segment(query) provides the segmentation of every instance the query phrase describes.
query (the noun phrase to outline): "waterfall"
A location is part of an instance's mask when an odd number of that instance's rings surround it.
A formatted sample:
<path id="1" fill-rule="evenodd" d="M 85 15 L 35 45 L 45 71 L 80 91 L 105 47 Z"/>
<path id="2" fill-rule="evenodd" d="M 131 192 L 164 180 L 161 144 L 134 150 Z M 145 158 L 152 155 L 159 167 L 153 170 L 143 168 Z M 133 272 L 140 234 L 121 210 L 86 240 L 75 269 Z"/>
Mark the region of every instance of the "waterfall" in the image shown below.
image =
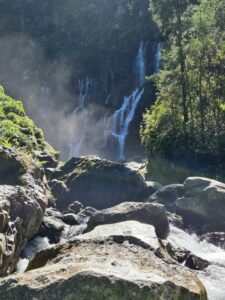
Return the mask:
<path id="1" fill-rule="evenodd" d="M 80 151 L 85 139 L 87 125 L 88 123 L 88 119 L 89 113 L 88 115 L 88 110 L 85 106 L 85 101 L 88 95 L 90 87 L 92 83 L 92 80 L 87 77 L 87 78 L 83 80 L 79 80 L 79 105 L 74 110 L 72 114 L 73 118 L 76 120 L 76 124 L 79 128 L 79 132 L 75 132 L 77 133 L 74 139 L 73 143 L 69 143 L 69 157 L 78 156 L 80 155 Z"/>
<path id="2" fill-rule="evenodd" d="M 156 49 L 156 51 L 153 64 L 153 69 L 154 73 L 158 73 L 160 71 L 161 59 L 161 43 L 158 43 Z"/>
<path id="3" fill-rule="evenodd" d="M 79 102 L 81 107 L 84 107 L 86 97 L 88 96 L 89 89 L 92 83 L 92 80 L 87 77 L 85 80 L 79 80 Z"/>
<path id="4" fill-rule="evenodd" d="M 144 88 L 142 88 L 145 82 L 146 69 L 145 60 L 145 44 L 141 40 L 135 62 L 136 86 L 136 87 L 129 96 L 125 96 L 122 106 L 117 110 L 116 110 L 111 118 L 112 120 L 112 129 L 111 134 L 116 140 L 118 145 L 119 159 L 121 160 L 125 160 L 125 145 L 127 136 L 129 132 L 129 127 L 135 115 L 136 110 L 139 103 L 142 97 L 144 92 Z"/>
<path id="5" fill-rule="evenodd" d="M 125 157 L 125 146 L 126 138 L 129 132 L 129 126 L 134 117 L 136 110 L 138 104 L 144 92 L 144 89 L 138 90 L 140 89 L 135 89 L 130 96 L 126 97 L 124 97 L 124 101 L 122 106 L 121 107 L 121 108 L 116 111 L 115 112 L 112 117 L 112 136 L 117 140 L 119 148 L 119 159 L 124 161 Z"/>
<path id="6" fill-rule="evenodd" d="M 141 40 L 138 52 L 135 63 L 136 82 L 136 86 L 139 87 L 143 86 L 143 85 L 145 82 L 146 69 L 145 62 L 145 46 L 143 42 Z"/>
<path id="7" fill-rule="evenodd" d="M 186 232 L 171 225 L 171 231 L 170 235 L 168 239 L 170 243 L 176 247 L 184 248 L 190 251 L 195 255 L 202 258 L 207 260 L 211 264 L 203 271 L 197 271 L 197 275 L 201 280 L 206 287 L 209 300 L 225 300 L 225 251 L 220 248 L 213 245 L 205 241 L 199 241 L 197 235 L 190 235 Z"/>
<path id="8" fill-rule="evenodd" d="M 135 61 L 135 70 L 136 86 L 129 96 L 124 97 L 121 107 L 117 110 L 109 118 L 107 115 L 99 119 L 99 122 L 94 122 L 96 129 L 99 128 L 97 136 L 93 136 L 93 149 L 91 149 L 92 145 L 89 140 L 88 141 L 89 148 L 84 150 L 85 141 L 89 139 L 88 133 L 92 119 L 91 113 L 88 109 L 85 102 L 92 86 L 92 81 L 88 77 L 83 80 L 79 80 L 79 104 L 73 112 L 72 115 L 75 120 L 76 129 L 80 129 L 74 135 L 73 142 L 69 144 L 69 157 L 82 155 L 83 149 L 85 153 L 93 151 L 101 153 L 102 148 L 107 147 L 107 141 L 108 137 L 113 137 L 116 141 L 118 152 L 118 157 L 121 161 L 125 159 L 125 147 L 126 141 L 129 131 L 129 127 L 134 117 L 138 105 L 144 92 L 143 86 L 145 82 L 146 70 L 145 58 L 146 48 L 144 42 L 141 40 Z M 110 94 L 106 97 L 105 104 L 107 106 L 111 100 L 112 95 Z M 113 75 L 112 70 L 111 72 L 111 78 Z M 97 140 L 98 144 L 95 144 Z"/>

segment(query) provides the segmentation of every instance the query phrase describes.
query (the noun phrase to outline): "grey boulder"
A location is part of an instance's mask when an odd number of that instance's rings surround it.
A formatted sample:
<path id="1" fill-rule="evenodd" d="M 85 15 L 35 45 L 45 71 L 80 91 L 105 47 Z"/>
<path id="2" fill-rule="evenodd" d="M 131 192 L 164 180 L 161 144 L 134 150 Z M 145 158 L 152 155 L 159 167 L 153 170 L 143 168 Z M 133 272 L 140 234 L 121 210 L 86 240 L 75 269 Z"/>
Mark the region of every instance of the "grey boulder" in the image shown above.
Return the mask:
<path id="1" fill-rule="evenodd" d="M 52 192 L 57 199 L 56 205 L 62 210 L 65 210 L 69 205 L 78 200 L 85 206 L 91 206 L 98 209 L 108 208 L 126 201 L 132 201 L 139 202 L 145 200 L 148 194 L 148 188 L 142 176 L 121 164 L 112 162 L 94 157 L 86 157 L 76 158 L 74 157 L 56 170 L 52 176 L 51 186 Z"/>

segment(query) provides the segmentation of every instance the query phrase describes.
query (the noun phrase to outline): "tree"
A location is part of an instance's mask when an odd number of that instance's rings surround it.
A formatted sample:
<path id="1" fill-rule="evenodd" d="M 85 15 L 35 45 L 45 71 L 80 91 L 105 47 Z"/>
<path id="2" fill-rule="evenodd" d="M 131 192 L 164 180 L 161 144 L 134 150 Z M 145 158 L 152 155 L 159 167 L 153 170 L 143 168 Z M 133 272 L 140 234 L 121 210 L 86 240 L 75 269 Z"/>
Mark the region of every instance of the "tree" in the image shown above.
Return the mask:
<path id="1" fill-rule="evenodd" d="M 190 0 L 150 0 L 150 7 L 157 23 L 163 35 L 169 35 L 171 39 L 175 38 L 175 44 L 178 48 L 178 56 L 180 68 L 180 83 L 182 94 L 182 102 L 183 112 L 184 126 L 188 121 L 189 119 L 187 107 L 187 78 L 185 58 L 184 47 L 184 33 L 186 29 L 185 27 L 185 23 L 183 19 L 184 12 L 186 8 L 191 2 Z"/>
<path id="2" fill-rule="evenodd" d="M 157 90 L 157 99 L 155 105 L 145 114 L 143 125 L 141 129 L 142 141 L 146 147 L 150 159 L 155 153 L 174 161 L 181 161 L 196 168 L 213 169 L 216 174 L 222 174 L 225 166 L 225 37 L 224 30 L 225 0 L 202 0 L 195 7 L 187 1 L 157 1 L 151 0 L 151 7 L 155 9 L 157 22 L 162 34 L 167 34 L 164 50 L 162 55 L 163 61 L 163 68 L 158 75 L 154 76 Z M 164 19 L 169 13 L 170 19 Z"/>

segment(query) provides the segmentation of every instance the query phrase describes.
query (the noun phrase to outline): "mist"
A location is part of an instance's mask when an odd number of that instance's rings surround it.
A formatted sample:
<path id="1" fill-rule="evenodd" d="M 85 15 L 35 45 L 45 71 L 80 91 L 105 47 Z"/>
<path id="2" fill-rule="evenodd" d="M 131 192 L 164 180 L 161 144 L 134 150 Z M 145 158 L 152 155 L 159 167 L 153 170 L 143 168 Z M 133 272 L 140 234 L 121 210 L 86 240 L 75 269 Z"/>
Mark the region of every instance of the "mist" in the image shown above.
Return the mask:
<path id="1" fill-rule="evenodd" d="M 54 60 L 47 59 L 45 54 L 40 46 L 33 40 L 25 36 L 17 36 L 4 37 L 0 39 L 0 82 L 4 87 L 7 93 L 23 102 L 27 113 L 44 132 L 47 140 L 54 147 L 62 152 L 62 157 L 65 159 L 74 154 L 81 155 L 93 154 L 103 156 L 107 128 L 104 116 L 107 112 L 100 105 L 93 103 L 87 107 L 87 116 L 84 129 L 83 112 L 73 113 L 75 109 L 79 104 L 79 92 L 77 86 L 71 87 L 71 83 L 72 71 L 67 61 L 58 59 Z M 80 140 L 83 132 L 84 136 L 78 153 L 71 153 L 71 147 L 75 147 Z"/>

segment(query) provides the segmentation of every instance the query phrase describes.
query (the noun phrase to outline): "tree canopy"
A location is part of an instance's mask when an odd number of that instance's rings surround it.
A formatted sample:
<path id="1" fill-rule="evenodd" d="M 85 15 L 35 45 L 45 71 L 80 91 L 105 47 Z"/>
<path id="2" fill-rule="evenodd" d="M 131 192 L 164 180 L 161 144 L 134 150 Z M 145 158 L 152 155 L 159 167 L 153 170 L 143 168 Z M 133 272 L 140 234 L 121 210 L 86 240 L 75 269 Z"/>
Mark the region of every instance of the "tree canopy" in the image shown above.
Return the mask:
<path id="1" fill-rule="evenodd" d="M 224 174 L 225 154 L 225 30 L 225 0 L 201 0 L 200 3 L 194 5 L 191 1 L 173 0 L 168 1 L 162 0 L 151 0 L 150 7 L 161 32 L 165 39 L 163 43 L 162 64 L 163 68 L 153 79 L 156 85 L 157 97 L 155 105 L 146 112 L 141 130 L 142 141 L 146 148 L 150 159 L 157 155 L 173 161 L 181 161 L 188 165 L 213 171 L 220 175 Z"/>

